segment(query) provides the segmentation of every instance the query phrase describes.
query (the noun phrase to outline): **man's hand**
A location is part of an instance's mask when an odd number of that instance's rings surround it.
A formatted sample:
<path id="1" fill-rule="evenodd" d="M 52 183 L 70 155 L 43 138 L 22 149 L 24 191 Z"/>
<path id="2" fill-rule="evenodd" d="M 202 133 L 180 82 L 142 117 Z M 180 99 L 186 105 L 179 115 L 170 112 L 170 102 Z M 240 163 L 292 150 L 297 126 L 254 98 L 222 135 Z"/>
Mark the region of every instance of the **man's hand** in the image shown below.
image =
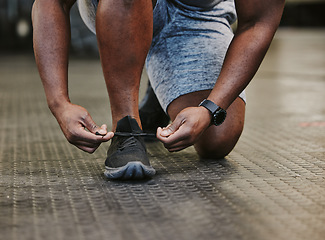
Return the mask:
<path id="1" fill-rule="evenodd" d="M 108 132 L 105 124 L 100 127 L 95 124 L 87 110 L 80 106 L 68 103 L 53 112 L 60 126 L 62 131 L 69 142 L 85 152 L 92 153 L 99 147 L 102 142 L 106 142 L 114 136 L 114 132 Z"/>
<path id="2" fill-rule="evenodd" d="M 211 116 L 207 109 L 203 107 L 190 107 L 185 109 L 178 114 L 175 119 L 171 124 L 164 128 L 157 128 L 157 137 L 164 145 L 167 149 L 171 152 L 179 151 L 188 147 L 194 144 L 205 130 L 209 127 L 211 120 Z"/>

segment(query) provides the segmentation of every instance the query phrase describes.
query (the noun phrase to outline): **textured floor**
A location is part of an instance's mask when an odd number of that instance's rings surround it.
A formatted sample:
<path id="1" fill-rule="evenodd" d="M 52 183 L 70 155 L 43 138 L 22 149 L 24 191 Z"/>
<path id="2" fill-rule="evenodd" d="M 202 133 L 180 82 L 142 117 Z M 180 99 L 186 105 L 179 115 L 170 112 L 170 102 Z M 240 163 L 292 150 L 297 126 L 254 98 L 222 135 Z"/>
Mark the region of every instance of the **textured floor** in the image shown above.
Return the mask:
<path id="1" fill-rule="evenodd" d="M 152 180 L 140 182 L 110 182 L 103 177 L 103 161 L 108 144 L 103 145 L 94 155 L 86 154 L 67 143 L 46 105 L 43 91 L 32 56 L 1 56 L 0 61 L 0 239 L 12 240 L 67 239 L 153 240 L 168 239 L 188 240 L 195 239 L 239 239 L 256 240 L 265 239 L 322 240 L 325 235 L 325 36 L 325 30 L 280 30 L 261 69 L 248 89 L 248 100 L 245 130 L 236 148 L 226 159 L 218 161 L 199 160 L 192 148 L 176 154 L 170 154 L 158 143 L 148 144 L 148 151 L 153 165 L 159 173 Z M 72 101 L 87 108 L 98 124 L 110 123 L 108 100 L 98 60 L 87 61 L 73 59 L 70 68 L 70 88 Z"/>

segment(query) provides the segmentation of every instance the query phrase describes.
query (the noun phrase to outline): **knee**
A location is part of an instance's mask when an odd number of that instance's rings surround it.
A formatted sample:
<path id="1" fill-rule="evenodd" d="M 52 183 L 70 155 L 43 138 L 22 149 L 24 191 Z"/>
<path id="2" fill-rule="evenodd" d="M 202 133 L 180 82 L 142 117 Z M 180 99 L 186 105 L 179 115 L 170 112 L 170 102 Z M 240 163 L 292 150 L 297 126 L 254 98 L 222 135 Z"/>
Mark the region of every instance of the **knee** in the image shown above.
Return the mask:
<path id="1" fill-rule="evenodd" d="M 208 159 L 222 159 L 228 155 L 230 153 L 233 148 L 229 148 L 229 146 L 226 146 L 223 144 L 218 145 L 218 144 L 212 146 L 208 146 L 199 144 L 195 144 L 195 148 L 197 152 L 197 154 L 201 157 L 199 158 Z"/>
<path id="2" fill-rule="evenodd" d="M 227 135 L 221 136 L 216 137 L 218 138 L 204 137 L 204 136 L 200 138 L 200 139 L 194 146 L 198 154 L 201 158 L 208 159 L 222 159 L 228 155 L 233 149 L 238 141 L 239 138 L 241 134 L 241 131 L 236 134 Z"/>

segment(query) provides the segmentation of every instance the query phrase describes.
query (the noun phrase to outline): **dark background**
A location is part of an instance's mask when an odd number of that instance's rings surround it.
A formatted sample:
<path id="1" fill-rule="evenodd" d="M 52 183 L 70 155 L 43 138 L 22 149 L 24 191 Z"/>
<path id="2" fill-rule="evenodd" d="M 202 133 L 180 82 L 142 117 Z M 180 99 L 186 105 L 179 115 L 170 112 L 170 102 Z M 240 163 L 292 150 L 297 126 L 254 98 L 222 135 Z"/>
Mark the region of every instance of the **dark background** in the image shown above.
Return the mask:
<path id="1" fill-rule="evenodd" d="M 32 36 L 31 13 L 31 8 L 34 0 L 0 0 L 0 53 L 11 53 L 25 51 L 32 51 Z M 325 19 L 324 15 L 325 9 L 325 0 L 288 0 L 286 3 L 285 9 L 280 27 L 316 28 L 318 27 L 325 28 Z M 76 55 L 85 55 L 89 56 L 89 54 L 97 56 L 96 38 L 85 26 L 80 18 L 76 4 L 72 10 L 71 18 L 72 34 L 71 52 Z"/>

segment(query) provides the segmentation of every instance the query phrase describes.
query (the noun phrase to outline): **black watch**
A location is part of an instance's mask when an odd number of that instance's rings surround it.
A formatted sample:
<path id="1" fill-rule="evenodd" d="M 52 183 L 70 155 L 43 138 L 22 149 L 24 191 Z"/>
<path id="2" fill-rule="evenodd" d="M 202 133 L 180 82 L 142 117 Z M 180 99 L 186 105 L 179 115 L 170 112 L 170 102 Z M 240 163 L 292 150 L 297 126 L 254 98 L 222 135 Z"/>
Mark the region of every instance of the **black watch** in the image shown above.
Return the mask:
<path id="1" fill-rule="evenodd" d="M 210 112 L 212 117 L 211 122 L 211 124 L 216 125 L 216 126 L 221 125 L 224 121 L 227 115 L 226 110 L 223 109 L 211 101 L 206 99 L 199 104 L 199 106 L 205 107 Z"/>

